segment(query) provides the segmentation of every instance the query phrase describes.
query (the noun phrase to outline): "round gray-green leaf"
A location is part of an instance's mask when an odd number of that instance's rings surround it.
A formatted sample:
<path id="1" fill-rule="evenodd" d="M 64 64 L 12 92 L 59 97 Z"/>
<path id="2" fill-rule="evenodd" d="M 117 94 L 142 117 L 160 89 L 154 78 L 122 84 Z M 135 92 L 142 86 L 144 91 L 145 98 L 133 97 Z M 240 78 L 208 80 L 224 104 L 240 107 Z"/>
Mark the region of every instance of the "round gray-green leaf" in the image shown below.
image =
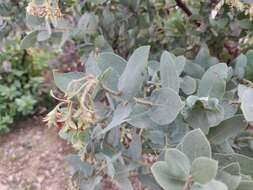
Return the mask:
<path id="1" fill-rule="evenodd" d="M 240 166 L 238 162 L 233 162 L 235 163 L 232 163 L 218 171 L 217 179 L 218 179 L 227 185 L 229 190 L 236 190 L 238 187 L 240 183 L 242 178 L 240 174 Z"/>
<path id="2" fill-rule="evenodd" d="M 209 142 L 204 134 L 201 130 L 202 129 L 196 129 L 190 132 L 184 137 L 182 145 L 182 152 L 186 154 L 191 161 L 193 161 L 197 158 L 200 157 L 204 157 L 211 158 L 211 148 Z"/>
<path id="3" fill-rule="evenodd" d="M 151 96 L 156 97 L 154 101 L 153 105 L 149 113 L 149 115 L 154 122 L 160 125 L 164 125 L 172 123 L 176 118 L 179 113 L 183 107 L 184 104 L 183 103 L 180 98 L 180 97 L 173 89 L 167 88 L 163 88 L 158 91 L 157 91 Z"/>
<path id="4" fill-rule="evenodd" d="M 176 66 L 176 57 L 172 54 L 166 51 L 164 51 L 161 57 L 160 64 L 161 86 L 162 85 L 163 88 L 170 88 L 174 90 L 178 93 L 179 92 L 180 82 L 179 73 Z"/>
<path id="5" fill-rule="evenodd" d="M 125 69 L 121 76 L 120 76 L 118 84 L 118 90 L 122 92 L 124 98 L 129 99 L 133 98 L 135 96 L 140 92 L 143 82 L 145 78 L 145 70 L 148 63 L 149 52 L 150 50 L 150 46 L 143 46 L 135 50 L 129 59 Z"/>
<path id="6" fill-rule="evenodd" d="M 78 22 L 78 29 L 83 32 L 87 34 L 94 34 L 92 33 L 96 32 L 98 23 L 97 22 L 96 17 L 94 13 L 84 13 L 86 14 L 82 15 Z"/>
<path id="7" fill-rule="evenodd" d="M 190 162 L 186 155 L 177 149 L 169 149 L 165 151 L 165 162 L 166 160 L 168 167 L 169 165 L 171 175 L 179 180 L 185 179 L 186 180 L 190 172 L 191 163 Z"/>
<path id="8" fill-rule="evenodd" d="M 239 100 L 242 101 L 242 98 L 244 94 L 246 91 L 247 89 L 248 91 L 248 87 L 244 85 L 239 84 L 237 88 L 238 88 L 237 91 L 238 97 L 239 95 Z"/>
<path id="9" fill-rule="evenodd" d="M 186 58 L 183 56 L 179 56 L 177 57 L 176 58 L 176 67 L 178 72 L 178 76 L 179 74 L 180 76 L 183 71 L 186 63 Z"/>
<path id="10" fill-rule="evenodd" d="M 214 160 L 208 158 L 202 157 L 198 157 L 200 158 L 195 159 L 192 164 L 192 168 L 191 170 L 192 176 L 194 181 L 199 183 L 201 184 L 205 184 L 212 180 L 216 177 L 218 169 L 218 162 Z"/>
<path id="11" fill-rule="evenodd" d="M 100 81 L 104 84 L 109 88 L 115 91 L 117 91 L 118 80 L 123 72 L 127 63 L 124 59 L 119 56 L 115 54 L 110 52 L 105 52 L 107 53 L 102 53 L 98 56 L 97 60 L 97 64 L 101 71 L 103 72 L 110 67 L 112 68 L 112 72 L 110 74 L 105 80 L 106 81 Z"/>
<path id="12" fill-rule="evenodd" d="M 30 33 L 23 38 L 20 45 L 21 49 L 26 49 L 31 47 L 34 46 L 37 41 L 37 39 L 38 31 L 34 31 Z"/>
<path id="13" fill-rule="evenodd" d="M 45 18 L 39 17 L 38 16 L 34 16 L 27 14 L 26 17 L 26 25 L 30 27 L 28 28 L 36 29 L 40 29 L 44 28 L 43 25 L 44 21 L 45 23 Z"/>
<path id="14" fill-rule="evenodd" d="M 220 99 L 224 96 L 225 92 L 226 84 L 226 78 L 227 80 L 229 70 L 226 64 L 224 63 L 220 63 L 211 67 L 206 71 L 201 80 L 199 84 L 198 92 L 198 96 L 207 97 L 214 97 Z"/>
<path id="15" fill-rule="evenodd" d="M 244 91 L 242 96 L 241 99 L 241 109 L 244 115 L 245 119 L 249 122 L 253 122 L 253 90 L 252 88 L 248 88 L 248 89 Z"/>
<path id="16" fill-rule="evenodd" d="M 159 161 L 152 165 L 151 170 L 154 177 L 157 182 L 160 186 L 166 190 L 182 190 L 184 186 L 185 182 L 183 181 L 178 180 L 174 179 L 173 178 L 170 174 L 170 169 L 166 162 L 164 161 Z"/>
<path id="17" fill-rule="evenodd" d="M 39 41 L 43 41 L 48 40 L 51 36 L 51 34 L 46 30 L 42 31 L 40 31 L 37 36 L 37 40 Z"/>
<path id="18" fill-rule="evenodd" d="M 149 110 L 147 106 L 139 104 L 136 104 L 133 108 L 133 110 L 130 116 L 128 121 L 127 122 L 131 125 L 137 128 L 155 128 L 159 126 L 155 123 L 155 122 L 151 120 L 148 114 Z"/>
<path id="19" fill-rule="evenodd" d="M 199 129 L 200 128 L 204 134 L 208 134 L 210 126 L 209 127 L 208 118 L 206 111 L 200 108 L 194 108 L 188 111 L 187 119 L 186 117 L 185 119 L 190 126 L 195 129 Z"/>
<path id="20" fill-rule="evenodd" d="M 194 93 L 196 91 L 197 87 L 197 83 L 195 79 L 189 76 L 185 76 L 185 78 L 184 76 L 180 85 L 180 87 L 182 90 L 186 95 L 190 95 Z"/>
<path id="21" fill-rule="evenodd" d="M 83 78 L 85 75 L 85 73 L 81 72 L 76 72 L 62 73 L 55 71 L 53 72 L 54 80 L 54 81 L 57 87 L 63 92 L 67 93 L 67 87 L 68 87 L 70 82 L 77 79 Z"/>
<path id="22" fill-rule="evenodd" d="M 231 137 L 235 136 L 242 130 L 246 128 L 247 124 L 244 120 L 244 117 L 241 115 L 237 115 L 221 122 L 218 126 L 211 128 L 209 133 L 208 136 L 210 142 L 214 144 L 221 144 L 226 140 Z"/>

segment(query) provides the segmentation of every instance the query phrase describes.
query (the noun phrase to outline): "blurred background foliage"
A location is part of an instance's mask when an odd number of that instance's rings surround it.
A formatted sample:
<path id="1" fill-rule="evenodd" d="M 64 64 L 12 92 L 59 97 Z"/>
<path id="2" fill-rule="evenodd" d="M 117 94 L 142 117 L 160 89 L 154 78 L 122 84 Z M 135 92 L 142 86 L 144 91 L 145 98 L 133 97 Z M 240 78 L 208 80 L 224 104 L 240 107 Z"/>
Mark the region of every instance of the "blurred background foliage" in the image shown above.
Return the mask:
<path id="1" fill-rule="evenodd" d="M 9 132 L 9 126 L 11 126 L 15 120 L 24 119 L 23 117 L 31 114 L 35 112 L 35 106 L 39 103 L 45 102 L 44 103 L 46 106 L 48 104 L 44 101 L 48 94 L 49 86 L 44 84 L 46 74 L 45 72 L 48 68 L 47 61 L 53 58 L 55 54 L 46 53 L 42 51 L 35 51 L 21 50 L 18 44 L 18 40 L 17 42 L 0 49 L 0 61 L 1 65 L 0 70 L 0 133 Z"/>
<path id="2" fill-rule="evenodd" d="M 105 0 L 91 1 L 88 0 L 84 1 L 60 1 L 63 18 L 51 18 L 46 19 L 32 15 L 27 15 L 27 25 L 36 32 L 37 39 L 34 37 L 34 43 L 40 43 L 45 40 L 49 45 L 58 44 L 60 48 L 67 40 L 73 40 L 81 53 L 85 52 L 86 57 L 91 50 L 98 51 L 115 51 L 126 58 L 133 49 L 145 44 L 150 44 L 152 48 L 152 53 L 154 57 L 158 57 L 164 49 L 171 51 L 177 55 L 184 54 L 191 58 L 194 57 L 203 43 L 208 46 L 212 55 L 224 61 L 229 61 L 243 52 L 247 51 L 252 45 L 252 18 L 251 20 L 252 9 L 250 5 L 238 0 L 236 1 L 203 1 L 196 1 L 188 0 L 184 1 L 164 0 L 142 0 L 137 1 L 123 0 Z M 50 21 L 51 25 L 47 24 Z"/>

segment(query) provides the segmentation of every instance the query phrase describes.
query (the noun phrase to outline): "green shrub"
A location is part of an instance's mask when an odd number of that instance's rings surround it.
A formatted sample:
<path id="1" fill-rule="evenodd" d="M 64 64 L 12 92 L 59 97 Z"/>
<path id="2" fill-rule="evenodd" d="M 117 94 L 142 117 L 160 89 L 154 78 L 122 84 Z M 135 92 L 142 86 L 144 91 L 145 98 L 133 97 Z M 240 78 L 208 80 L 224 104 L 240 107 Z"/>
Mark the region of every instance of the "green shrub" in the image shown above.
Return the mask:
<path id="1" fill-rule="evenodd" d="M 9 126 L 11 126 L 16 119 L 21 118 L 30 114 L 34 112 L 37 103 L 42 100 L 44 94 L 41 85 L 43 82 L 42 72 L 43 72 L 47 69 L 47 65 L 45 61 L 50 57 L 46 58 L 43 52 L 30 54 L 26 51 L 14 46 L 10 46 L 5 48 L 1 50 L 0 57 L 0 64 L 1 62 L 0 71 L 0 133 L 9 131 Z"/>

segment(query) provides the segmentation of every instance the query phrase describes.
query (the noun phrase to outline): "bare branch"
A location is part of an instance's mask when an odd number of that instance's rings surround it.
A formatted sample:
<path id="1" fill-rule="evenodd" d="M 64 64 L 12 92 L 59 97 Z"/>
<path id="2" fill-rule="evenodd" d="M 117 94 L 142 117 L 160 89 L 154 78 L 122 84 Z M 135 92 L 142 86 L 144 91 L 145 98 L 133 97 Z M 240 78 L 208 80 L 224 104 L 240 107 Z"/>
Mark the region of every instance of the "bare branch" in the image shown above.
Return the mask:
<path id="1" fill-rule="evenodd" d="M 182 9 L 187 15 L 187 16 L 191 17 L 189 16 L 192 16 L 192 12 L 191 11 L 187 6 L 182 0 L 175 0 L 178 7 Z"/>

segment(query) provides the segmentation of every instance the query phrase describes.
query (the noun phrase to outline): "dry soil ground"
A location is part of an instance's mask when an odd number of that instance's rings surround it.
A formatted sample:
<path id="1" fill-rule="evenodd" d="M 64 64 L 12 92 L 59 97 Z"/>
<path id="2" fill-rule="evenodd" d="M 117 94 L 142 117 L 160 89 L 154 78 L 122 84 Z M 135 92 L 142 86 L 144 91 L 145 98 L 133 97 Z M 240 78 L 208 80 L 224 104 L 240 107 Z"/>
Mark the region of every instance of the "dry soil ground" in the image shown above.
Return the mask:
<path id="1" fill-rule="evenodd" d="M 31 121 L 22 122 L 17 125 L 13 131 L 6 135 L 0 137 L 0 190 L 67 190 L 69 179 L 69 172 L 63 157 L 71 151 L 70 146 L 69 146 L 57 136 L 57 132 L 56 129 L 49 129 L 39 122 Z"/>

